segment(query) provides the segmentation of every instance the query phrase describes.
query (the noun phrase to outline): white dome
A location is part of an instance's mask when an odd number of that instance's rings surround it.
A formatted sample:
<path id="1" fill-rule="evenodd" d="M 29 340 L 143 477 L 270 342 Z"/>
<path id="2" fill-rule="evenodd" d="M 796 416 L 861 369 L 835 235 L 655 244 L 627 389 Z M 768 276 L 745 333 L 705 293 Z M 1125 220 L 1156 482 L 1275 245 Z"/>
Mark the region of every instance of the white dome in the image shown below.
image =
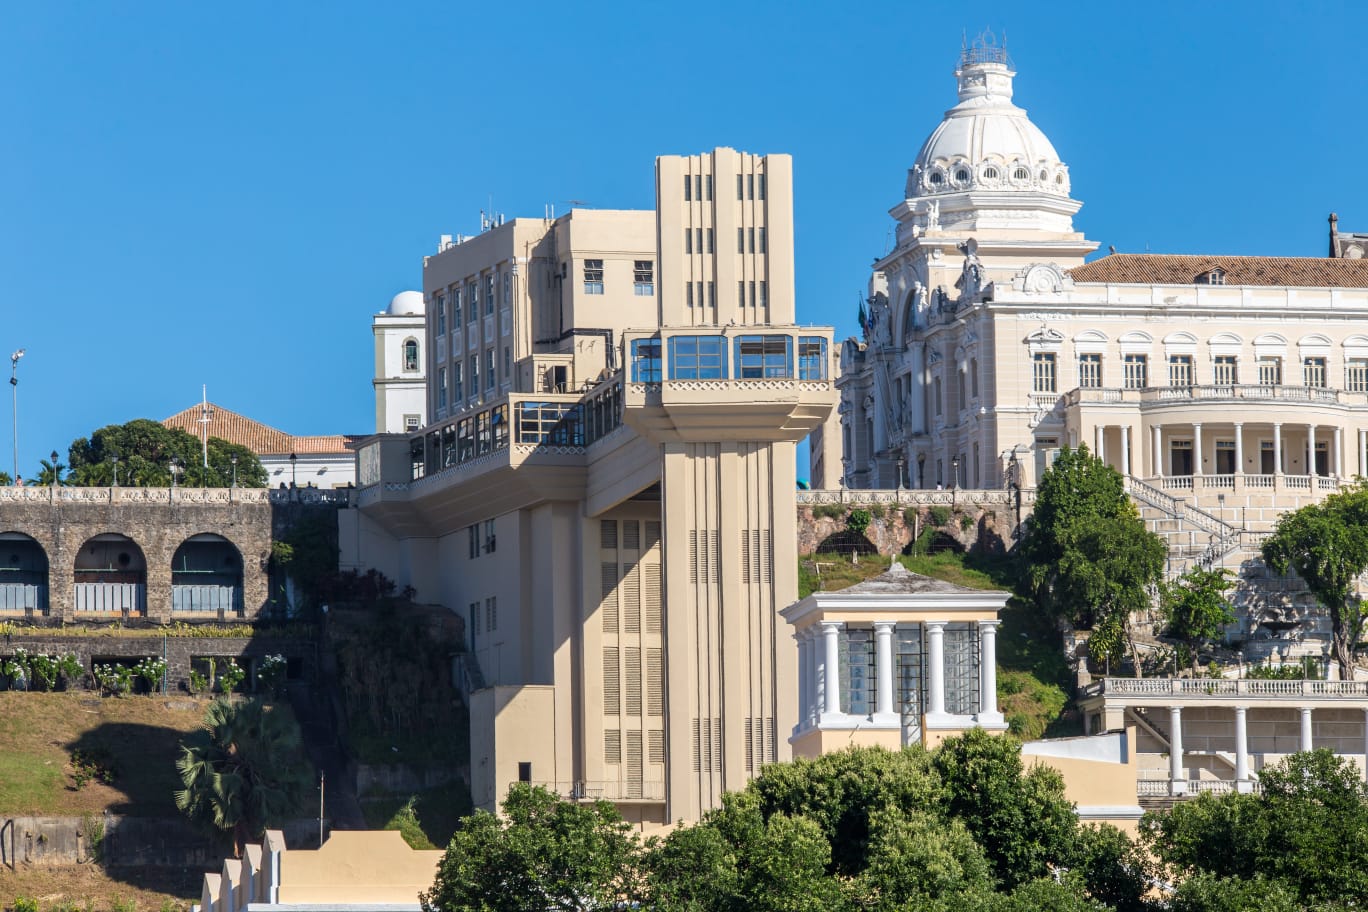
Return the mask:
<path id="1" fill-rule="evenodd" d="M 1029 120 L 1025 111 L 1011 103 L 1014 72 L 1003 48 L 978 43 L 963 52 L 957 72 L 959 102 L 924 143 L 910 172 L 906 193 L 907 199 L 973 190 L 1034 191 L 1067 197 L 1069 192 L 1068 170 L 1044 133 Z"/>
<path id="2" fill-rule="evenodd" d="M 400 293 L 393 298 L 388 307 L 386 313 L 393 316 L 406 315 L 423 315 L 425 311 L 425 304 L 423 294 L 417 291 L 408 290 Z"/>

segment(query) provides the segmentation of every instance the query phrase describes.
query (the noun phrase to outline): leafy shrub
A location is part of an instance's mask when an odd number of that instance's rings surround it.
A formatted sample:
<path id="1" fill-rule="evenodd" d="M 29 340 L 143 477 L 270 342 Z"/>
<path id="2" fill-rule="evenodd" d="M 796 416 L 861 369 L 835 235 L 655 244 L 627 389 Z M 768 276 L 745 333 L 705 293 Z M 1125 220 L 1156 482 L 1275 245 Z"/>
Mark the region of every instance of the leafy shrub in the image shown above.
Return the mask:
<path id="1" fill-rule="evenodd" d="M 137 912 L 137 907 L 136 902 L 130 900 L 126 900 L 121 897 L 115 897 L 111 904 L 110 912 Z"/>
<path id="2" fill-rule="evenodd" d="M 99 749 L 84 750 L 78 749 L 71 752 L 70 761 L 72 767 L 73 789 L 79 791 L 89 782 L 97 781 L 107 785 L 112 784 L 117 774 L 113 757 L 106 751 Z"/>
<path id="3" fill-rule="evenodd" d="M 931 507 L 928 511 L 928 516 L 929 524 L 938 527 L 943 527 L 949 522 L 952 515 L 951 508 L 941 505 L 937 505 Z"/>
<path id="4" fill-rule="evenodd" d="M 31 679 L 29 668 L 29 657 L 27 651 L 21 647 L 17 647 L 14 655 L 0 662 L 0 673 L 4 678 L 9 688 L 13 690 L 29 690 Z"/>
<path id="5" fill-rule="evenodd" d="M 855 509 L 850 512 L 847 518 L 846 526 L 848 531 L 862 536 L 866 531 L 872 520 L 871 514 L 866 509 Z"/>
<path id="6" fill-rule="evenodd" d="M 967 514 L 963 514 L 960 518 L 959 524 L 962 531 L 967 532 L 973 529 L 976 524 L 973 518 Z"/>
<path id="7" fill-rule="evenodd" d="M 282 691 L 287 667 L 287 661 L 283 655 L 277 654 L 267 656 L 262 659 L 257 674 L 257 680 L 260 690 L 279 697 Z"/>
<path id="8" fill-rule="evenodd" d="M 165 660 L 157 657 L 149 657 L 140 661 L 133 669 L 134 675 L 146 682 L 150 691 L 156 692 L 162 682 L 167 669 L 167 664 Z"/>
<path id="9" fill-rule="evenodd" d="M 246 671 L 233 660 L 229 659 L 218 681 L 221 692 L 229 696 L 246 677 Z"/>
<path id="10" fill-rule="evenodd" d="M 813 507 L 812 511 L 815 518 L 821 518 L 836 519 L 845 515 L 845 508 L 839 504 L 820 504 Z"/>
<path id="11" fill-rule="evenodd" d="M 39 906 L 36 899 L 19 896 L 14 900 L 12 908 L 13 912 L 39 912 Z"/>
<path id="12" fill-rule="evenodd" d="M 85 674 L 85 670 L 78 657 L 75 653 L 65 653 L 56 662 L 56 670 L 66 688 L 72 689 L 79 685 Z"/>
<path id="13" fill-rule="evenodd" d="M 104 694 L 118 696 L 122 696 L 131 692 L 135 674 L 133 668 L 120 664 L 95 664 L 92 669 L 92 675 L 99 690 Z"/>
<path id="14" fill-rule="evenodd" d="M 209 687 L 209 683 L 205 675 L 196 670 L 192 669 L 189 672 L 189 681 L 188 685 L 189 689 L 192 694 L 198 694 L 206 692 Z"/>

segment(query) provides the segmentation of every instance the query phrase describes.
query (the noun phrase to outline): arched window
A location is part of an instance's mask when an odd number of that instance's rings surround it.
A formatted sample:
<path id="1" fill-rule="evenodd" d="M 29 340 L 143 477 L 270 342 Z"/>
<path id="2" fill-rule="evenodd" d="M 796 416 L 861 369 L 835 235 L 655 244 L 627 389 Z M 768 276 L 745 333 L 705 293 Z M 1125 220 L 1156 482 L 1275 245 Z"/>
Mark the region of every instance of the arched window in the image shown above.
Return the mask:
<path id="1" fill-rule="evenodd" d="M 419 370 L 418 342 L 413 339 L 408 339 L 403 344 L 403 369 L 406 371 L 415 371 Z"/>
<path id="2" fill-rule="evenodd" d="M 999 172 L 995 167 L 989 166 L 984 169 L 983 173 L 983 177 L 988 180 L 997 180 L 999 177 Z"/>
<path id="3" fill-rule="evenodd" d="M 970 179 L 970 172 L 964 168 L 960 168 L 955 173 L 955 181 L 962 183 L 967 183 Z"/>
<path id="4" fill-rule="evenodd" d="M 1024 181 L 1029 180 L 1030 175 L 1026 168 L 1018 166 L 1013 173 L 1013 179 L 1019 181 Z"/>

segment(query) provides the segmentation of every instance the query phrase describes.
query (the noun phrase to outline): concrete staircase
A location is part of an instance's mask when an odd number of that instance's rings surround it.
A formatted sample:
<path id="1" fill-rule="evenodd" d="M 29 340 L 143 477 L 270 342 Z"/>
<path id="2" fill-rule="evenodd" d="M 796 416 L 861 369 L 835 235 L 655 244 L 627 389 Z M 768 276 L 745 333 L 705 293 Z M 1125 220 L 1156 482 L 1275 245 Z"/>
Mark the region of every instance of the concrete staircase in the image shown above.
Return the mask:
<path id="1" fill-rule="evenodd" d="M 1273 660 L 1296 661 L 1305 656 L 1323 657 L 1330 639 L 1329 618 L 1303 583 L 1296 575 L 1280 576 L 1265 565 L 1259 549 L 1270 532 L 1241 529 L 1204 510 L 1186 498 L 1174 496 L 1134 477 L 1127 479 L 1127 489 L 1148 529 L 1164 539 L 1170 552 L 1165 576 L 1172 581 L 1193 566 L 1228 569 L 1237 581 L 1230 597 L 1238 618 L 1227 630 L 1228 641 L 1242 641 L 1246 662 Z"/>

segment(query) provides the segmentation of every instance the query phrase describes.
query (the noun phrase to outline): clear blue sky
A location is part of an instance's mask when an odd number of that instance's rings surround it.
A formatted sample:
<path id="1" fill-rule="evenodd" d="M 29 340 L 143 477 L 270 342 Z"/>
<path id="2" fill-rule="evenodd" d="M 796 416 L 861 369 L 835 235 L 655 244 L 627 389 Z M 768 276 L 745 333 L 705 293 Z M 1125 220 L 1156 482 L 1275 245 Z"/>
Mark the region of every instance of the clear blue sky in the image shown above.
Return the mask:
<path id="1" fill-rule="evenodd" d="M 297 435 L 373 430 L 369 317 L 401 289 L 420 287 L 421 260 L 442 233 L 475 232 L 481 207 L 532 217 L 574 198 L 600 208 L 653 206 L 653 156 L 726 146 L 795 155 L 799 318 L 850 334 L 869 262 L 887 248 L 895 205 L 918 147 L 954 100 L 953 69 L 963 31 L 1004 30 L 1018 72 L 1016 98 L 1059 149 L 1084 207 L 1075 223 L 1092 239 L 1123 251 L 1323 255 L 1331 209 L 1346 230 L 1368 231 L 1368 122 L 1361 102 L 1368 3 L 973 4 L 972 12 L 915 3 L 478 4 L 474 3 L 74 3 L 37 0 L 0 9 L 0 357 L 27 348 L 20 370 L 20 472 L 34 474 L 39 457 L 104 424 L 168 415 L 196 401 L 205 382 L 213 400 Z M 10 402 L 0 401 L 0 468 L 10 469 Z"/>

